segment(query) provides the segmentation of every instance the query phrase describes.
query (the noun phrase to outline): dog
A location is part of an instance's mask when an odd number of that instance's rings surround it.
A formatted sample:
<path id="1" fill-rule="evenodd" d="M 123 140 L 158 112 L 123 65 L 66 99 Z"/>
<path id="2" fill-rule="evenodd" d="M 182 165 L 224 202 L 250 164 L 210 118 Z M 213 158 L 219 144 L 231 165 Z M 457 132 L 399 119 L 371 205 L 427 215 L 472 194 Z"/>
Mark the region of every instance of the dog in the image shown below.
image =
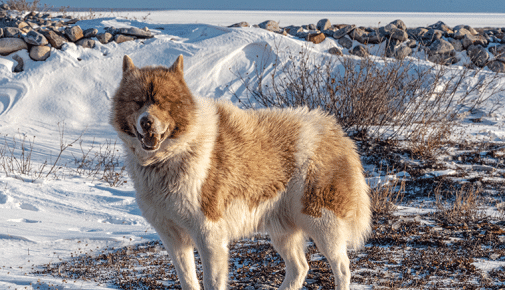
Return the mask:
<path id="1" fill-rule="evenodd" d="M 137 202 L 142 214 L 158 233 L 174 264 L 183 289 L 201 289 L 195 270 L 194 247 L 198 250 L 202 260 L 204 289 L 227 289 L 229 242 L 259 232 L 267 232 L 275 249 L 285 261 L 286 275 L 279 289 L 301 289 L 309 268 L 304 252 L 307 239 L 311 238 L 330 264 L 335 278 L 335 289 L 349 289 L 350 275 L 347 247 L 359 248 L 364 242 L 370 231 L 371 214 L 369 192 L 355 145 L 346 135 L 334 118 L 317 109 L 298 108 L 243 110 L 230 103 L 193 96 L 184 79 L 182 54 L 171 67 L 155 66 L 137 68 L 129 56 L 125 55 L 122 66 L 123 74 L 120 84 L 113 98 L 110 121 L 125 146 L 127 170 L 134 183 Z"/>

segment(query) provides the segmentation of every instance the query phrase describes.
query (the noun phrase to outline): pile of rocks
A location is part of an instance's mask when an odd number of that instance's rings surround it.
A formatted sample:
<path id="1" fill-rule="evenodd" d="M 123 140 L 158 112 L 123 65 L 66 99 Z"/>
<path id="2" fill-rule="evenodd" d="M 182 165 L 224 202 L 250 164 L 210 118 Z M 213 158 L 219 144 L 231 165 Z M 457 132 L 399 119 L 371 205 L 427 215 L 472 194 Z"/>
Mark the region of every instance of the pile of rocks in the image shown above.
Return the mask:
<path id="1" fill-rule="evenodd" d="M 139 38 L 149 38 L 153 37 L 152 33 L 147 28 L 141 29 L 135 27 L 116 29 L 112 27 L 108 28 L 102 33 L 98 33 L 98 29 L 90 28 L 83 31 L 79 25 L 76 25 L 79 19 L 61 15 L 54 17 L 48 13 L 41 13 L 31 12 L 24 16 L 14 13 L 10 13 L 8 5 L 4 4 L 0 6 L 0 55 L 8 55 L 21 49 L 25 49 L 29 50 L 29 55 L 33 60 L 40 61 L 46 60 L 50 55 L 51 47 L 57 49 L 61 49 L 62 45 L 69 42 L 88 48 L 94 48 L 96 39 L 104 44 L 113 41 L 119 43 L 133 40 Z M 22 71 L 22 59 L 17 56 L 18 65 L 14 70 L 15 72 Z"/>
<path id="2" fill-rule="evenodd" d="M 486 67 L 495 72 L 505 73 L 505 28 L 473 28 L 467 25 L 461 25 L 450 27 L 441 21 L 426 27 L 407 28 L 406 24 L 401 20 L 396 20 L 382 27 L 358 27 L 352 24 L 340 24 L 332 25 L 329 19 L 322 19 L 315 24 L 281 27 L 277 22 L 269 20 L 254 26 L 285 35 L 291 35 L 317 44 L 329 37 L 336 39 L 343 48 L 348 49 L 349 53 L 362 57 L 366 57 L 370 54 L 368 49 L 369 45 L 375 45 L 380 44 L 384 45 L 385 56 L 402 59 L 413 54 L 416 50 L 425 52 L 429 61 L 436 63 L 446 65 L 458 63 L 460 59 L 457 52 L 465 51 L 472 63 L 470 65 L 476 68 Z M 328 51 L 333 54 L 342 54 L 342 50 L 337 47 L 333 47 Z M 229 27 L 249 27 L 249 23 L 241 22 Z M 356 46 L 353 40 L 358 41 Z"/>

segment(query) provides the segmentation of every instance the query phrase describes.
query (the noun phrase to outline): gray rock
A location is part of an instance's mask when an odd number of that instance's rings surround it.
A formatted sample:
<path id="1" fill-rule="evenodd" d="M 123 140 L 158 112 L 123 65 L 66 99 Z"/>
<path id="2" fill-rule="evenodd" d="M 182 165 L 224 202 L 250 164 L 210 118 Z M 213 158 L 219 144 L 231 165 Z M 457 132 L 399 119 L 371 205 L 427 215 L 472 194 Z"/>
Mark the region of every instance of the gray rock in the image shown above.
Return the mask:
<path id="1" fill-rule="evenodd" d="M 29 54 L 32 59 L 36 61 L 43 61 L 47 59 L 50 55 L 50 47 L 46 46 L 34 46 L 30 49 L 30 53 Z"/>
<path id="2" fill-rule="evenodd" d="M 454 32 L 453 38 L 459 40 L 463 39 L 466 36 L 464 35 L 468 35 L 471 36 L 472 34 L 468 30 L 464 28 L 460 28 L 460 29 Z"/>
<path id="3" fill-rule="evenodd" d="M 484 67 L 487 63 L 489 59 L 489 54 L 482 46 L 478 45 L 472 45 L 467 48 L 467 53 L 471 60 L 476 66 L 480 67 Z"/>
<path id="4" fill-rule="evenodd" d="M 1 38 L 0 41 L 0 55 L 7 55 L 13 52 L 23 49 L 28 49 L 28 46 L 25 41 L 19 38 Z"/>
<path id="5" fill-rule="evenodd" d="M 409 36 L 416 40 L 421 40 L 424 36 L 427 32 L 428 34 L 428 29 L 421 27 L 417 27 L 419 28 L 412 29 L 408 29 L 406 30 Z"/>
<path id="6" fill-rule="evenodd" d="M 24 38 L 25 42 L 31 45 L 40 46 L 44 46 L 48 44 L 48 40 L 42 34 L 35 31 L 30 31 Z"/>
<path id="7" fill-rule="evenodd" d="M 357 45 L 349 52 L 352 54 L 361 57 L 366 57 L 370 54 L 369 53 L 366 48 L 362 45 Z"/>
<path id="8" fill-rule="evenodd" d="M 317 29 L 316 25 L 311 23 L 312 24 L 310 24 L 307 26 L 308 30 L 317 30 Z"/>
<path id="9" fill-rule="evenodd" d="M 393 21 L 389 24 L 395 25 L 398 29 L 404 30 L 408 29 L 407 28 L 406 24 L 401 20 L 400 19 Z"/>
<path id="10" fill-rule="evenodd" d="M 22 58 L 18 55 L 17 54 L 13 56 L 13 58 L 17 63 L 17 65 L 13 68 L 13 72 L 17 72 L 15 73 L 22 72 L 24 69 L 24 62 Z"/>
<path id="11" fill-rule="evenodd" d="M 443 54 L 433 54 L 428 56 L 428 60 L 429 60 L 432 62 L 443 65 L 448 65 L 456 63 L 459 61 L 455 55 L 454 51 L 449 53 Z"/>
<path id="12" fill-rule="evenodd" d="M 455 50 L 452 44 L 449 42 L 443 39 L 438 39 L 431 44 L 428 51 L 428 54 L 432 55 L 433 54 L 445 54 Z"/>
<path id="13" fill-rule="evenodd" d="M 74 18 L 72 19 L 71 19 L 65 22 L 67 26 L 68 25 L 71 25 L 76 23 L 80 20 L 78 18 Z"/>
<path id="14" fill-rule="evenodd" d="M 477 35 L 479 33 L 476 30 L 468 25 L 458 25 L 453 28 L 454 31 L 461 30 L 459 29 L 463 28 L 467 30 L 473 35 Z"/>
<path id="15" fill-rule="evenodd" d="M 147 31 L 145 31 L 136 27 L 133 27 L 129 28 L 122 28 L 118 29 L 116 33 L 122 34 L 124 35 L 133 36 L 137 38 L 152 38 L 153 36 L 151 32 Z"/>
<path id="16" fill-rule="evenodd" d="M 349 34 L 349 36 L 352 40 L 356 40 L 361 43 L 364 44 L 367 42 L 368 37 L 368 33 L 365 31 L 359 28 L 355 28 Z"/>
<path id="17" fill-rule="evenodd" d="M 416 48 L 417 46 L 417 41 L 413 39 L 409 39 L 411 40 L 408 40 L 406 45 L 410 48 L 413 49 L 411 48 Z"/>
<path id="18" fill-rule="evenodd" d="M 4 30 L 4 37 L 11 38 L 21 38 L 22 36 L 20 29 L 16 27 L 6 27 L 2 30 Z"/>
<path id="19" fill-rule="evenodd" d="M 487 66 L 491 71 L 498 73 L 505 73 L 505 63 L 501 62 L 503 61 L 494 60 L 494 61 L 489 62 Z"/>
<path id="20" fill-rule="evenodd" d="M 489 48 L 489 52 L 490 52 L 495 56 L 501 55 L 505 54 L 505 44 L 501 44 L 503 45 L 497 45 L 490 47 Z"/>
<path id="21" fill-rule="evenodd" d="M 456 39 L 450 39 L 449 41 L 453 46 L 455 50 L 459 52 L 463 50 L 463 46 L 461 41 Z"/>
<path id="22" fill-rule="evenodd" d="M 97 33 L 98 35 L 98 30 L 94 28 L 90 28 L 83 31 L 83 37 L 85 38 L 89 38 L 96 37 Z"/>
<path id="23" fill-rule="evenodd" d="M 238 22 L 240 23 L 236 23 L 229 26 L 227 26 L 231 28 L 236 27 L 250 27 L 249 23 L 247 22 Z"/>
<path id="24" fill-rule="evenodd" d="M 131 36 L 121 35 L 123 34 L 117 34 L 114 39 L 116 43 L 123 43 L 123 42 L 135 40 L 135 37 Z"/>
<path id="25" fill-rule="evenodd" d="M 52 47 L 59 49 L 61 48 L 63 44 L 68 42 L 67 38 L 53 31 L 49 30 L 45 32 L 44 33 L 44 34 L 47 40 L 48 40 Z"/>
<path id="26" fill-rule="evenodd" d="M 350 49 L 352 47 L 353 43 L 354 42 L 347 37 L 343 37 L 339 39 L 338 42 L 341 46 L 347 49 Z"/>
<path id="27" fill-rule="evenodd" d="M 21 30 L 26 27 L 28 26 L 29 27 L 28 23 L 27 23 L 24 21 L 20 21 L 16 23 L 17 28 L 19 28 Z"/>
<path id="28" fill-rule="evenodd" d="M 461 40 L 462 42 L 463 48 L 467 49 L 469 46 L 474 45 L 480 45 L 484 47 L 488 46 L 488 42 L 483 36 L 479 35 L 465 35 L 465 37 Z"/>
<path id="29" fill-rule="evenodd" d="M 1 39 L 4 35 L 4 33 L 3 28 L 0 28 L 0 37 Z"/>
<path id="30" fill-rule="evenodd" d="M 326 30 L 328 30 L 331 26 L 331 21 L 330 23 L 329 19 L 322 19 L 320 20 L 319 20 L 316 26 L 317 29 L 321 31 Z"/>
<path id="31" fill-rule="evenodd" d="M 257 25 L 260 26 L 258 27 L 271 31 L 277 31 L 279 30 L 279 26 L 278 22 L 272 20 L 268 20 L 263 22 Z"/>
<path id="32" fill-rule="evenodd" d="M 343 54 L 341 50 L 337 47 L 331 47 L 328 51 L 330 54 L 335 55 L 342 56 Z"/>
<path id="33" fill-rule="evenodd" d="M 111 33 L 105 32 L 106 33 L 101 33 L 97 34 L 97 38 L 102 44 L 106 44 L 110 42 L 113 37 Z"/>
<path id="34" fill-rule="evenodd" d="M 312 42 L 316 44 L 318 44 L 325 40 L 326 37 L 325 36 L 323 33 L 311 33 L 307 35 L 306 40 Z"/>
<path id="35" fill-rule="evenodd" d="M 397 29 L 393 29 L 391 34 L 391 38 L 396 39 L 403 42 L 404 40 L 405 42 L 408 38 L 408 36 L 407 31 L 396 28 Z"/>
<path id="36" fill-rule="evenodd" d="M 76 26 L 66 28 L 65 31 L 66 36 L 68 37 L 70 41 L 75 42 L 80 39 L 84 37 L 83 32 L 80 26 L 76 25 Z"/>
<path id="37" fill-rule="evenodd" d="M 396 49 L 394 53 L 394 57 L 397 59 L 403 59 L 406 57 L 411 55 L 412 54 L 412 50 L 410 47 L 406 46 L 401 46 L 397 48 Z"/>
<path id="38" fill-rule="evenodd" d="M 395 54 L 396 48 L 400 43 L 398 40 L 390 38 L 386 39 L 385 52 L 386 57 L 393 57 Z"/>
<path id="39" fill-rule="evenodd" d="M 8 4 L 4 3 L 0 5 L 0 9 L 5 10 L 10 10 L 10 8 Z"/>
<path id="40" fill-rule="evenodd" d="M 355 29 L 357 27 L 354 25 L 347 25 L 337 30 L 333 36 L 335 39 L 339 39 L 343 37 Z"/>
<path id="41" fill-rule="evenodd" d="M 76 45 L 83 46 L 81 47 L 88 48 L 94 48 L 95 46 L 95 40 L 87 38 L 82 38 L 76 42 Z"/>
<path id="42" fill-rule="evenodd" d="M 435 30 L 439 30 L 445 33 L 453 33 L 452 29 L 443 22 L 442 21 L 438 21 L 437 23 L 430 25 L 427 27 Z"/>
<path id="43" fill-rule="evenodd" d="M 383 31 L 385 35 L 391 35 L 394 31 L 395 30 L 399 28 L 395 25 L 391 23 L 385 26 L 380 28 L 378 29 L 381 30 L 381 28 L 382 28 Z"/>

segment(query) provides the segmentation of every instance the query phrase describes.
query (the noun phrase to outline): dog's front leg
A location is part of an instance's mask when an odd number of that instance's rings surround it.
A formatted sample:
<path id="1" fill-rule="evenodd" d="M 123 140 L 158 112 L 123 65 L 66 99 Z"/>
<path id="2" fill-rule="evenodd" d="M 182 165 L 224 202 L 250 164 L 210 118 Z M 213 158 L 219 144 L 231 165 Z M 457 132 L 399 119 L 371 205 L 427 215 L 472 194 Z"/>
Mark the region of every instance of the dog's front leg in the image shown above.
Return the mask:
<path id="1" fill-rule="evenodd" d="M 204 290 L 223 290 L 227 289 L 228 271 L 228 256 L 229 252 L 228 247 L 228 240 L 224 237 L 227 235 L 223 234 L 219 236 L 215 234 L 211 235 L 200 235 L 195 241 L 203 264 L 204 286 Z"/>

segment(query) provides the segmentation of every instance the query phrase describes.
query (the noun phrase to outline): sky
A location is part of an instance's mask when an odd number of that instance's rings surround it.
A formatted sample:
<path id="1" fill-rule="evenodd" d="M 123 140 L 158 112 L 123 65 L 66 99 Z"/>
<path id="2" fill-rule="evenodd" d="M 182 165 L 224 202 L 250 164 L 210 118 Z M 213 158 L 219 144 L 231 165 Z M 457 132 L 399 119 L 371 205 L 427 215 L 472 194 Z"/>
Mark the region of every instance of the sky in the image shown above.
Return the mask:
<path id="1" fill-rule="evenodd" d="M 479 12 L 496 13 L 505 13 L 505 0 L 390 0 L 386 1 L 374 0 L 318 0 L 314 1 L 300 0 L 262 0 L 246 1 L 224 0 L 187 0 L 181 1 L 165 0 L 113 0 L 109 1 L 99 0 L 41 0 L 41 4 L 45 4 L 57 8 L 63 6 L 67 6 L 83 8 L 135 8 L 168 9 L 194 9 L 217 10 L 277 10 L 298 11 L 302 10 L 313 11 L 378 11 L 382 12 L 386 11 L 391 12 L 462 12 L 475 13 Z"/>

